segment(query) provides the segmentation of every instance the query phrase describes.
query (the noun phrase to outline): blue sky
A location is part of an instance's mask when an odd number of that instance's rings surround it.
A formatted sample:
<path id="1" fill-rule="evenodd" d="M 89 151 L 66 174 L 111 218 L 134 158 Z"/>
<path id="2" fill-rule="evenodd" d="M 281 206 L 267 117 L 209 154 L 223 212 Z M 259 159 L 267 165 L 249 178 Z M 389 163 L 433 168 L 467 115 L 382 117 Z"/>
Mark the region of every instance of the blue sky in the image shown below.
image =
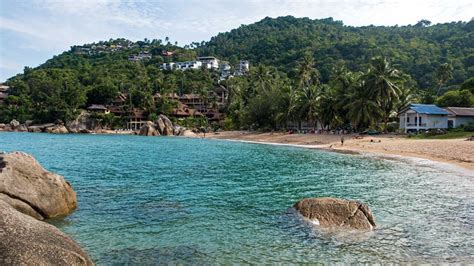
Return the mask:
<path id="1" fill-rule="evenodd" d="M 67 50 L 73 45 L 121 37 L 136 40 L 170 37 L 171 41 L 177 41 L 181 45 L 188 44 L 193 41 L 207 40 L 218 33 L 228 31 L 241 25 L 256 22 L 267 16 L 272 17 L 291 15 L 298 17 L 323 18 L 332 17 L 337 20 L 341 20 L 347 25 L 402 25 L 413 24 L 422 19 L 427 19 L 435 23 L 458 21 L 469 21 L 474 15 L 474 0 L 397 0 L 393 1 L 377 0 L 205 0 L 163 0 L 133 1 L 111 0 L 0 0 L 0 82 L 22 71 L 25 66 L 35 67 L 55 55 Z"/>

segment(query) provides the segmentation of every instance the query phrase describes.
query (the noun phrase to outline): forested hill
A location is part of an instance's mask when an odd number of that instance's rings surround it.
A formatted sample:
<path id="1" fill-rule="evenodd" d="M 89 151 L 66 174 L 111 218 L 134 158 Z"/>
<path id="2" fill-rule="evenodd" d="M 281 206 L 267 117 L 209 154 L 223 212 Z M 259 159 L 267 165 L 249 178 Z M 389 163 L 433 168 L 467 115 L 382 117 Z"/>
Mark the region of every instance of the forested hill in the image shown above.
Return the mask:
<path id="1" fill-rule="evenodd" d="M 328 80 L 331 70 L 337 62 L 343 60 L 347 66 L 354 71 L 365 70 L 369 59 L 374 56 L 384 55 L 389 58 L 405 72 L 411 75 L 418 83 L 418 87 L 424 89 L 435 87 L 434 83 L 436 71 L 440 64 L 448 62 L 453 66 L 454 72 L 450 84 L 458 84 L 467 78 L 474 76 L 474 21 L 469 22 L 456 22 L 432 25 L 429 21 L 423 20 L 415 25 L 386 27 L 382 26 L 374 26 L 358 27 L 346 26 L 340 21 L 335 21 L 331 18 L 316 20 L 289 16 L 272 19 L 266 18 L 254 24 L 242 26 L 229 32 L 219 34 L 203 45 L 198 48 L 198 53 L 202 55 L 208 54 L 234 61 L 240 58 L 249 59 L 253 64 L 258 63 L 274 66 L 292 76 L 295 72 L 297 62 L 306 52 L 314 55 L 316 66 L 321 73 L 324 82 Z"/>

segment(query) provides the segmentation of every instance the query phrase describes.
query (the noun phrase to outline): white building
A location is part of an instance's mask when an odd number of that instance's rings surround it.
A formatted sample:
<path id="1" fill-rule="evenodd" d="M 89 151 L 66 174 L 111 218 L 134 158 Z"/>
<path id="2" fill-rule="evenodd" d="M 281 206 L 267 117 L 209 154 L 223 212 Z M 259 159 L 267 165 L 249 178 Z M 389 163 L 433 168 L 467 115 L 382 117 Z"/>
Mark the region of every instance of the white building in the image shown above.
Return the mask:
<path id="1" fill-rule="evenodd" d="M 448 128 L 454 128 L 469 124 L 470 123 L 474 123 L 474 108 L 456 107 L 448 107 L 444 109 L 449 113 L 448 118 Z"/>
<path id="2" fill-rule="evenodd" d="M 404 129 L 405 133 L 415 131 L 431 129 L 448 129 L 448 117 L 449 113 L 445 110 L 435 105 L 421 104 L 412 104 L 400 112 L 399 116 L 400 122 L 400 129 Z"/>
<path id="3" fill-rule="evenodd" d="M 204 57 L 198 57 L 197 60 L 198 61 L 202 62 L 202 65 L 206 67 L 208 69 L 219 69 L 219 60 L 216 58 L 211 56 L 208 56 Z"/>
<path id="4" fill-rule="evenodd" d="M 176 69 L 179 70 L 197 69 L 203 68 L 201 67 L 203 66 L 202 62 L 198 61 L 189 61 L 187 62 L 177 62 L 176 65 Z"/>

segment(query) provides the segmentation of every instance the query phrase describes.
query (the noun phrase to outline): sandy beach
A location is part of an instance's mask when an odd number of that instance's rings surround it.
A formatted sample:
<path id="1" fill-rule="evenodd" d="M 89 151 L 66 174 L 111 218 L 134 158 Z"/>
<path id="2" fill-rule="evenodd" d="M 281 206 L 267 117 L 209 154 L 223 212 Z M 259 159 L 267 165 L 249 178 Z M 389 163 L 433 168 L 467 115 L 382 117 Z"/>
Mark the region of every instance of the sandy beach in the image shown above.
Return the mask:
<path id="1" fill-rule="evenodd" d="M 206 134 L 206 138 L 236 140 L 264 143 L 299 145 L 310 148 L 315 148 L 363 153 L 369 153 L 421 158 L 440 162 L 451 163 L 469 170 L 474 170 L 474 142 L 463 139 L 433 140 L 410 139 L 403 136 L 392 135 L 366 136 L 362 138 L 356 138 L 357 135 L 344 135 L 344 145 L 341 145 L 341 135 L 335 135 L 298 134 L 274 133 L 264 133 L 240 131 L 228 131 L 215 134 Z"/>

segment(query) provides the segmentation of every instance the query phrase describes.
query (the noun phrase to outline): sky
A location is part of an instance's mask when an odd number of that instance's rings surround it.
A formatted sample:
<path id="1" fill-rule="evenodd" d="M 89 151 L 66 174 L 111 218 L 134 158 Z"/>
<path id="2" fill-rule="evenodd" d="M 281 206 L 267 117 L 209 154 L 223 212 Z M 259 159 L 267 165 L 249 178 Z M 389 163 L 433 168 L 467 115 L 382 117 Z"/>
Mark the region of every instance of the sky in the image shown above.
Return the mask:
<path id="1" fill-rule="evenodd" d="M 415 24 L 422 19 L 427 19 L 434 23 L 441 23 L 455 21 L 470 21 L 474 15 L 474 1 L 470 0 L 293 0 L 139 0 L 132 1 L 118 0 L 0 0 L 0 83 L 23 70 L 24 66 L 36 67 L 53 56 L 70 49 L 71 46 L 118 38 L 126 38 L 134 41 L 145 39 L 164 39 L 168 36 L 172 42 L 176 41 L 181 45 L 207 40 L 220 32 L 225 32 L 244 24 L 251 24 L 264 18 L 291 15 L 297 17 L 308 17 L 314 19 L 332 17 L 336 20 L 342 20 L 345 25 L 359 26 L 368 25 L 402 25 Z"/>

